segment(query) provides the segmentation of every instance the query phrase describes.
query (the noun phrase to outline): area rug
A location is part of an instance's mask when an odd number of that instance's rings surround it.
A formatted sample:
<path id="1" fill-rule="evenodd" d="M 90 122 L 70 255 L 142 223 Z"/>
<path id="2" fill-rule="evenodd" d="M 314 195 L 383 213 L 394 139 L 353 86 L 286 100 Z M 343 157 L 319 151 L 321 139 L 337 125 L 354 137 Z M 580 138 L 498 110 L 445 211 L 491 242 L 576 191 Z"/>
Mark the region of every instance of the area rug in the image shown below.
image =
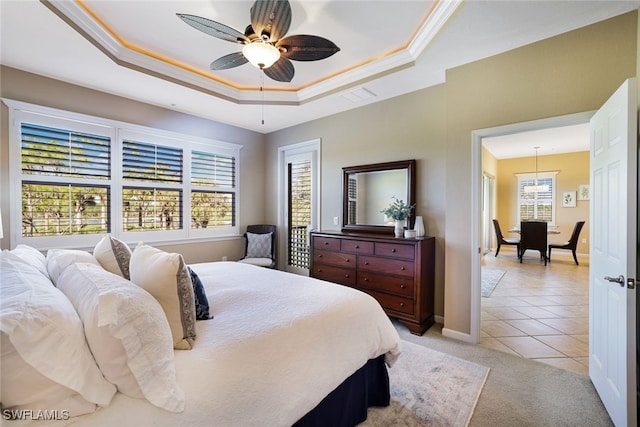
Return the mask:
<path id="1" fill-rule="evenodd" d="M 488 374 L 489 368 L 440 352 L 405 341 L 403 341 L 401 355 L 395 365 L 388 369 L 390 379 L 391 405 L 385 408 L 369 408 L 367 420 L 359 426 L 403 426 L 464 427 L 468 425 Z"/>
<path id="2" fill-rule="evenodd" d="M 489 297 L 495 288 L 498 283 L 505 273 L 505 270 L 489 267 L 481 267 L 481 297 Z"/>

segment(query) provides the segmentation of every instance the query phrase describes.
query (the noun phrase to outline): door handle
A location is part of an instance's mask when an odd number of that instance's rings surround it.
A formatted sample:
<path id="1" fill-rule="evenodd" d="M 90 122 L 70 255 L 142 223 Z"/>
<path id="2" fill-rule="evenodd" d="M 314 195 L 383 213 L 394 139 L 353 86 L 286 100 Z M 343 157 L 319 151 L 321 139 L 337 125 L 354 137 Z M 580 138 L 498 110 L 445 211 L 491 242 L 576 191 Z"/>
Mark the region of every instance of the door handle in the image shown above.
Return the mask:
<path id="1" fill-rule="evenodd" d="M 608 276 L 605 276 L 604 279 L 608 281 L 614 283 L 618 283 L 623 288 L 625 283 L 624 276 L 621 275 L 616 278 Z"/>

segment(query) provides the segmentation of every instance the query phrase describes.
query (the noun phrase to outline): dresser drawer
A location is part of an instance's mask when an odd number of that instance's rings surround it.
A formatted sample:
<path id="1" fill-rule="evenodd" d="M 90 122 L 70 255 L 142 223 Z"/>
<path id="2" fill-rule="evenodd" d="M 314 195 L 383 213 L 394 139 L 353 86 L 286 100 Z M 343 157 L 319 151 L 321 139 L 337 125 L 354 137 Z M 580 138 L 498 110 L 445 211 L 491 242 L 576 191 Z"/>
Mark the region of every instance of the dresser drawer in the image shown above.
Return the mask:
<path id="1" fill-rule="evenodd" d="M 335 267 L 319 264 L 314 265 L 312 277 L 332 282 L 354 286 L 356 283 L 356 273 L 354 269 Z"/>
<path id="2" fill-rule="evenodd" d="M 385 256 L 409 259 L 413 260 L 415 255 L 415 251 L 414 246 L 410 245 L 397 244 L 389 243 L 375 243 L 375 255 L 380 256 Z"/>
<path id="3" fill-rule="evenodd" d="M 390 274 L 404 277 L 413 278 L 414 274 L 414 262 L 405 260 L 380 258 L 365 256 L 358 256 L 358 269 L 363 272 L 374 273 Z"/>
<path id="4" fill-rule="evenodd" d="M 313 244 L 315 249 L 322 249 L 336 251 L 340 251 L 340 240 L 338 239 L 323 237 L 313 237 Z"/>
<path id="5" fill-rule="evenodd" d="M 358 273 L 357 282 L 358 287 L 378 290 L 413 298 L 415 289 L 413 278 L 403 278 L 380 275 L 364 271 Z"/>
<path id="6" fill-rule="evenodd" d="M 333 252 L 322 250 L 315 250 L 314 252 L 313 259 L 314 263 L 323 264 L 327 264 L 338 267 L 355 268 L 356 264 L 356 255 L 347 253 L 337 252 Z"/>
<path id="7" fill-rule="evenodd" d="M 365 292 L 369 294 L 375 298 L 380 304 L 384 309 L 386 309 L 410 315 L 413 315 L 414 311 L 414 302 L 412 298 L 407 298 L 403 297 L 370 290 L 366 289 L 361 289 Z"/>
<path id="8" fill-rule="evenodd" d="M 373 255 L 374 251 L 374 243 L 372 242 L 352 240 L 342 240 L 341 245 L 341 251 L 361 254 L 368 255 Z"/>

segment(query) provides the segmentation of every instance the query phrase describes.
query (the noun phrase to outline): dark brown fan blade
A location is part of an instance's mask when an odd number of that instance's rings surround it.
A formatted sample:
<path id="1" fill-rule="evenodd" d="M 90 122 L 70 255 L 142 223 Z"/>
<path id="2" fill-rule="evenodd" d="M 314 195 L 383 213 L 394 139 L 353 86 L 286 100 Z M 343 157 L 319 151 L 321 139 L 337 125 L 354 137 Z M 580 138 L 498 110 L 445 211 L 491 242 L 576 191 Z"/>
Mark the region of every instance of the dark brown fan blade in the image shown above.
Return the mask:
<path id="1" fill-rule="evenodd" d="M 272 42 L 276 42 L 286 34 L 289 29 L 291 22 L 291 8 L 288 0 L 256 0 L 250 11 L 251 24 L 254 30 L 256 35 L 269 34 L 268 40 Z"/>
<path id="2" fill-rule="evenodd" d="M 189 25 L 196 29 L 214 37 L 224 40 L 243 44 L 249 42 L 249 40 L 245 35 L 234 29 L 218 22 L 210 20 L 209 19 L 193 15 L 177 13 L 177 16 Z"/>
<path id="3" fill-rule="evenodd" d="M 235 52 L 237 53 L 232 53 L 219 58 L 210 64 L 210 70 L 220 70 L 232 68 L 242 65 L 248 62 L 245 56 L 240 52 Z"/>
<path id="4" fill-rule="evenodd" d="M 280 40 L 275 47 L 287 49 L 282 55 L 289 59 L 299 61 L 312 61 L 324 59 L 341 50 L 332 42 L 322 37 L 310 35 L 293 35 Z"/>
<path id="5" fill-rule="evenodd" d="M 282 82 L 290 82 L 294 76 L 295 72 L 293 64 L 287 58 L 279 57 L 281 58 L 268 68 L 263 69 L 264 73 L 269 77 L 274 80 Z"/>

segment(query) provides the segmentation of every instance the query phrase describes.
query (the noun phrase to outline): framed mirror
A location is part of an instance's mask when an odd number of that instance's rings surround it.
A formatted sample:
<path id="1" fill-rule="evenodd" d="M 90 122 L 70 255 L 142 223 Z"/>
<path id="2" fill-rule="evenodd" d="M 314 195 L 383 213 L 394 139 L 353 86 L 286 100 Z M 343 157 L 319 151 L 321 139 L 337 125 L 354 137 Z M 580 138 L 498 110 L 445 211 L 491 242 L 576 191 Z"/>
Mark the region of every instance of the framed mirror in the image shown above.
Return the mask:
<path id="1" fill-rule="evenodd" d="M 415 178 L 416 160 L 410 160 L 346 167 L 343 168 L 343 218 L 342 232 L 352 231 L 387 233 L 393 234 L 394 224 L 392 219 L 388 218 L 381 212 L 396 198 L 402 200 L 410 205 L 415 203 Z M 407 228 L 413 228 L 415 213 L 415 208 L 407 220 Z"/>

